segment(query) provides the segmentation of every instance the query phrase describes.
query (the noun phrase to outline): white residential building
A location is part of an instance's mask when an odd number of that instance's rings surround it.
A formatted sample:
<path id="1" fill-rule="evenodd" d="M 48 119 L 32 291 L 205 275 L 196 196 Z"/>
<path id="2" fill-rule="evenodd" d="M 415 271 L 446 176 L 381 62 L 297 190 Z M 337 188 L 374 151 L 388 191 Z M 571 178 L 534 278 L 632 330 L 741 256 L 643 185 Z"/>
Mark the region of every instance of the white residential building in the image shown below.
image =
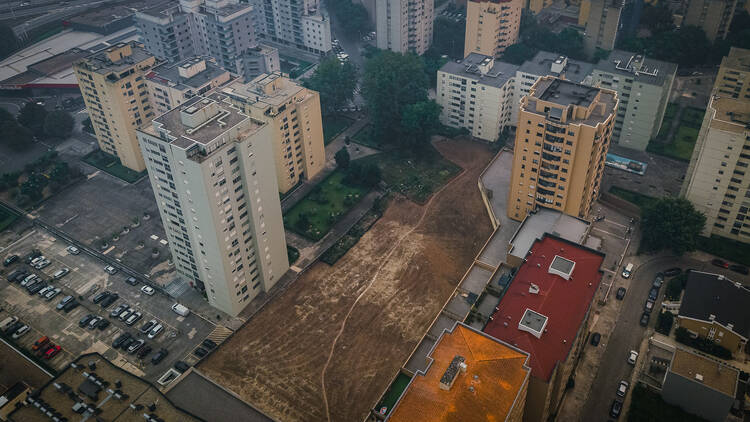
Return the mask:
<path id="1" fill-rule="evenodd" d="M 321 12 L 320 0 L 249 0 L 255 9 L 257 26 L 256 32 L 263 38 L 282 44 L 318 54 L 325 54 L 332 49 L 331 25 L 329 17 Z"/>
<path id="2" fill-rule="evenodd" d="M 156 67 L 146 75 L 146 79 L 152 104 L 157 115 L 161 115 L 178 106 L 194 96 L 203 94 L 217 87 L 228 83 L 232 78 L 230 73 L 217 65 L 214 59 L 207 57 L 194 57 L 174 64 L 166 63 Z"/>
<path id="3" fill-rule="evenodd" d="M 434 13 L 434 0 L 377 0 L 376 5 L 376 13 L 377 47 L 401 53 L 411 52 L 420 55 L 424 54 L 429 48 L 432 42 Z"/>
<path id="4" fill-rule="evenodd" d="M 211 305 L 233 316 L 238 315 L 252 299 L 262 292 L 267 292 L 289 268 L 273 155 L 273 147 L 269 141 L 272 129 L 269 125 L 250 118 L 228 102 L 225 94 L 213 93 L 207 96 L 194 96 L 180 106 L 154 119 L 151 125 L 140 128 L 137 133 L 169 244 L 178 273 L 190 281 L 192 286 L 204 292 Z"/>

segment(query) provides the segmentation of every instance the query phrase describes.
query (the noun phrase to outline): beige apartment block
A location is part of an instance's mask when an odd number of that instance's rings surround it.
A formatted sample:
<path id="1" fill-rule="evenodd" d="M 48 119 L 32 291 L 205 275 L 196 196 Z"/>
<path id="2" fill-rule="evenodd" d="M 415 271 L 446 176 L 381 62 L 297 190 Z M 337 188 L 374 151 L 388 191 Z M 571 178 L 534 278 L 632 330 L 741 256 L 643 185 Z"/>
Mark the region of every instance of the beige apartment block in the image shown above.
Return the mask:
<path id="1" fill-rule="evenodd" d="M 385 49 L 401 53 L 411 52 L 420 55 L 424 54 L 429 48 L 432 42 L 434 13 L 434 0 L 376 0 L 376 44 L 379 49 Z"/>
<path id="2" fill-rule="evenodd" d="M 325 165 L 325 154 L 319 94 L 300 85 L 277 72 L 259 76 L 248 83 L 236 81 L 221 90 L 236 105 L 252 118 L 268 123 L 271 128 L 279 192 L 284 193 L 296 186 L 301 181 L 311 179 L 321 171 Z"/>
<path id="3" fill-rule="evenodd" d="M 588 4 L 588 15 L 585 21 L 584 50 L 589 57 L 594 55 L 597 49 L 610 50 L 614 48 L 620 23 L 620 19 L 624 6 L 624 0 L 590 0 Z M 579 21 L 584 20 L 579 16 Z"/>
<path id="4" fill-rule="evenodd" d="M 714 88 L 719 96 L 724 97 L 729 97 L 743 101 L 750 101 L 750 50 L 735 47 L 731 47 L 729 55 L 723 58 L 715 83 Z"/>
<path id="5" fill-rule="evenodd" d="M 737 0 L 687 0 L 686 7 L 682 24 L 701 27 L 710 41 L 715 41 L 718 39 L 725 39 L 728 33 L 737 5 Z"/>
<path id="6" fill-rule="evenodd" d="M 223 94 L 213 92 L 206 96 L 196 96 L 138 130 L 138 138 L 147 163 L 149 176 L 177 272 L 195 288 L 205 292 L 209 304 L 235 317 L 261 292 L 268 292 L 288 269 L 285 237 L 271 145 L 268 141 L 273 131 L 270 124 L 247 116 Z"/>
<path id="7" fill-rule="evenodd" d="M 598 197 L 606 156 L 610 143 L 618 100 L 616 92 L 587 86 L 554 77 L 547 76 L 539 79 L 532 88 L 530 94 L 522 99 L 515 141 L 515 148 L 507 213 L 510 218 L 520 221 L 538 207 L 550 208 L 586 220 L 589 216 L 594 202 Z"/>
<path id="8" fill-rule="evenodd" d="M 146 168 L 138 143 L 135 132 L 138 127 L 147 123 L 154 117 L 155 111 L 151 105 L 145 76 L 156 63 L 156 59 L 145 50 L 141 44 L 134 42 L 117 44 L 74 63 L 73 68 L 101 150 L 118 157 L 123 165 L 139 173 Z"/>
<path id="9" fill-rule="evenodd" d="M 473 52 L 488 56 L 499 57 L 507 47 L 517 42 L 519 31 L 521 15 L 521 0 L 471 0 L 467 2 L 464 58 Z"/>

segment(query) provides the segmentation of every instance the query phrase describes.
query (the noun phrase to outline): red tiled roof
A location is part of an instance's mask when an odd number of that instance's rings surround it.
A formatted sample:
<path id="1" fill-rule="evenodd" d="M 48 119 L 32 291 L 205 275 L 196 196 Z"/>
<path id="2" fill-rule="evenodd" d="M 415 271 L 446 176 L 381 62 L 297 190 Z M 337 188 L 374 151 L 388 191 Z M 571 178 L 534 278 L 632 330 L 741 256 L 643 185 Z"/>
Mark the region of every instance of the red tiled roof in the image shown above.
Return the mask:
<path id="1" fill-rule="evenodd" d="M 486 333 L 530 353 L 529 365 L 532 370 L 532 376 L 548 381 L 557 363 L 565 361 L 574 342 L 575 338 L 601 280 L 602 274 L 600 268 L 605 256 L 595 251 L 546 234 L 542 239 L 535 242 L 526 257 L 526 261 L 520 268 L 508 288 L 491 320 L 484 329 Z M 527 308 L 546 316 L 548 320 L 544 331 L 539 339 L 529 332 L 519 330 L 518 324 Z M 548 272 L 551 262 L 557 254 L 576 263 L 569 281 L 559 276 Z M 539 294 L 534 294 L 529 292 L 531 282 L 539 287 Z"/>

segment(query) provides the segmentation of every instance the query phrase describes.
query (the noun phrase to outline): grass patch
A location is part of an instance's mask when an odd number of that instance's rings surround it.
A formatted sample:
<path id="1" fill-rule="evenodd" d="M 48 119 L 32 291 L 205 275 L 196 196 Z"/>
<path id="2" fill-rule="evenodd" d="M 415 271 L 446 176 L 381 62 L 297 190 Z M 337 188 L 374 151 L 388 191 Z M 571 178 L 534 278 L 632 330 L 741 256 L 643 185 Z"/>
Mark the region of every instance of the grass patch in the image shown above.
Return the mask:
<path id="1" fill-rule="evenodd" d="M 296 78 L 303 74 L 308 70 L 314 66 L 314 64 L 303 60 L 284 55 L 279 55 L 281 71 L 289 74 L 292 79 Z"/>
<path id="2" fill-rule="evenodd" d="M 651 203 L 656 201 L 658 199 L 647 195 L 621 188 L 616 186 L 612 186 L 609 191 L 609 193 L 621 198 L 638 206 L 642 208 Z"/>
<path id="3" fill-rule="evenodd" d="M 323 118 L 322 122 L 324 135 L 324 141 L 325 145 L 329 144 L 332 140 L 344 131 L 350 126 L 354 123 L 353 120 L 343 116 L 337 115 L 331 115 Z"/>
<path id="4" fill-rule="evenodd" d="M 284 217 L 285 226 L 303 236 L 315 241 L 319 240 L 326 234 L 339 218 L 360 201 L 369 190 L 360 186 L 351 186 L 344 183 L 346 175 L 342 170 L 336 170 L 318 185 L 319 190 L 314 189 L 291 209 Z M 308 223 L 307 227 L 303 224 L 306 219 Z"/>
<path id="5" fill-rule="evenodd" d="M 680 121 L 680 123 L 689 127 L 697 129 L 700 129 L 705 115 L 705 110 L 693 107 L 686 107 L 683 111 Z"/>
<path id="6" fill-rule="evenodd" d="M 355 143 L 372 148 L 378 149 L 382 149 L 380 143 L 375 140 L 372 131 L 372 126 L 368 124 L 365 126 L 352 137 L 352 139 Z"/>
<path id="7" fill-rule="evenodd" d="M 93 166 L 125 181 L 132 184 L 146 174 L 146 171 L 138 172 L 132 170 L 122 165 L 119 159 L 98 149 L 88 154 L 82 158 L 83 161 Z"/>
<path id="8" fill-rule="evenodd" d="M 388 389 L 375 410 L 379 411 L 382 407 L 386 407 L 386 416 L 392 410 L 395 404 L 408 385 L 411 379 L 407 374 L 400 373 Z"/>
<path id="9" fill-rule="evenodd" d="M 294 264 L 299 258 L 300 254 L 298 249 L 292 246 L 287 245 L 287 252 L 289 264 L 290 265 Z"/>
<path id="10" fill-rule="evenodd" d="M 381 197 L 375 203 L 372 208 L 340 239 L 332 246 L 321 255 L 320 260 L 330 265 L 334 265 L 340 258 L 344 256 L 377 221 L 380 218 L 387 207 L 387 203 L 385 198 Z"/>
<path id="11" fill-rule="evenodd" d="M 418 203 L 424 203 L 437 190 L 460 171 L 460 167 L 445 159 L 434 148 L 430 147 L 417 153 L 401 150 L 394 150 L 373 155 L 357 160 L 363 163 L 374 163 L 381 169 L 382 179 L 391 189 L 400 193 Z"/>
<path id="12" fill-rule="evenodd" d="M 688 413 L 676 406 L 666 403 L 659 394 L 650 390 L 639 383 L 633 388 L 631 402 L 628 414 L 628 422 L 707 422 L 699 417 Z"/>
<path id="13" fill-rule="evenodd" d="M 728 260 L 736 262 L 746 266 L 750 266 L 750 244 L 745 243 L 712 234 L 710 238 L 700 236 L 697 245 L 698 249 Z"/>
<path id="14" fill-rule="evenodd" d="M 3 231 L 9 227 L 17 220 L 19 216 L 13 211 L 1 205 L 0 206 L 0 232 Z"/>
<path id="15" fill-rule="evenodd" d="M 689 162 L 696 142 L 705 112 L 705 110 L 692 107 L 685 107 L 680 118 L 679 125 L 670 143 L 666 143 L 665 140 L 670 129 L 678 108 L 675 104 L 669 104 L 665 113 L 665 117 L 656 139 L 649 143 L 647 147 L 647 151 L 679 160 Z"/>

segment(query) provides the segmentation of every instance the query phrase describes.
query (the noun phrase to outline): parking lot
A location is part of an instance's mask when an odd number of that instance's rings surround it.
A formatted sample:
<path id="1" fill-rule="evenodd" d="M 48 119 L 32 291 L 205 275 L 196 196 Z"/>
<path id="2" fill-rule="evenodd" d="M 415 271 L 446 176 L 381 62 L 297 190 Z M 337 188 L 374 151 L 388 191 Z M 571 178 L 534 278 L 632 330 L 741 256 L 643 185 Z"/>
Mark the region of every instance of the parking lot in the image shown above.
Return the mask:
<path id="1" fill-rule="evenodd" d="M 37 274 L 53 286 L 61 288 L 60 294 L 48 301 L 36 294 L 31 295 L 18 283 L 8 283 L 4 276 L 0 286 L 0 305 L 3 309 L 0 319 L 14 315 L 31 327 L 30 331 L 18 340 L 21 345 L 29 348 L 39 338 L 45 335 L 49 337 L 52 343 L 62 346 L 62 352 L 48 362 L 57 369 L 82 353 L 94 351 L 99 352 L 116 364 L 154 382 L 178 360 L 194 363 L 198 360 L 192 353 L 201 342 L 210 337 L 220 342 L 226 335 L 226 331 L 192 312 L 184 318 L 172 311 L 173 299 L 159 292 L 149 296 L 141 291 L 142 282 L 135 286 L 126 283 L 127 276 L 120 273 L 108 274 L 100 261 L 84 253 L 73 255 L 66 249 L 69 245 L 42 230 L 38 229 L 3 251 L 3 257 L 13 254 L 21 255 L 21 260 L 4 269 L 6 275 L 19 268 L 23 268 Z M 140 359 L 136 355 L 112 348 L 112 341 L 124 332 L 129 333 L 152 347 L 152 352 Z M 110 317 L 110 312 L 124 302 L 143 315 L 133 326 L 128 326 L 117 318 Z M 102 316 L 112 323 L 103 330 L 79 328 L 79 321 L 88 314 Z M 40 270 L 33 269 L 22 260 L 35 247 L 51 262 L 49 266 Z M 138 330 L 153 318 L 163 325 L 164 330 L 151 341 Z M 92 298 L 105 290 L 118 294 L 119 298 L 105 309 L 92 302 Z M 65 295 L 73 295 L 81 305 L 67 313 L 55 309 Z M 168 349 L 168 356 L 156 366 L 151 363 L 151 357 L 161 348 Z M 53 280 L 52 275 L 62 268 L 69 268 L 70 272 L 58 280 Z"/>

